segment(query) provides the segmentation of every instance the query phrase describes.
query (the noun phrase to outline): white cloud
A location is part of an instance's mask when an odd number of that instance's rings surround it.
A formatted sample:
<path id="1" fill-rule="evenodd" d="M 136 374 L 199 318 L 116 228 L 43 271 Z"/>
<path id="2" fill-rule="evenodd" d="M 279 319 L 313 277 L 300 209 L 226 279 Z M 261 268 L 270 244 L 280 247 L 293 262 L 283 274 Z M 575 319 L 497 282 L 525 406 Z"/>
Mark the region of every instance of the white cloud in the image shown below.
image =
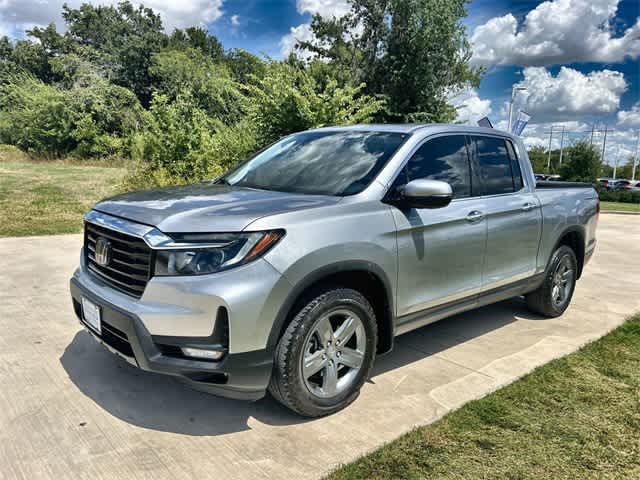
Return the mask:
<path id="1" fill-rule="evenodd" d="M 640 128 L 640 101 L 633 106 L 631 110 L 626 111 L 622 110 L 617 113 L 618 126 L 633 128 Z"/>
<path id="2" fill-rule="evenodd" d="M 240 24 L 239 17 L 237 14 L 235 14 L 230 17 L 230 21 L 232 26 L 237 26 Z"/>
<path id="3" fill-rule="evenodd" d="M 295 27 L 291 27 L 289 33 L 281 38 L 280 43 L 282 57 L 287 57 L 294 49 L 297 43 L 301 41 L 312 41 L 314 38 L 314 34 L 311 29 L 310 24 L 306 23 Z M 305 57 L 309 55 L 304 52 L 298 52 L 298 56 Z"/>
<path id="4" fill-rule="evenodd" d="M 0 0 L 0 31 L 18 33 L 34 26 L 44 26 L 54 21 L 61 31 L 64 27 L 61 15 L 63 3 L 67 4 L 73 8 L 79 7 L 85 0 L 51 0 L 47 1 L 35 0 Z M 170 31 L 176 28 L 199 25 L 203 26 L 218 19 L 222 14 L 221 8 L 224 0 L 146 0 L 142 2 L 132 2 L 136 4 L 141 3 L 160 14 L 166 29 Z M 95 0 L 90 3 L 96 5 L 116 5 L 120 0 Z"/>
<path id="5" fill-rule="evenodd" d="M 627 58 L 638 58 L 640 54 L 640 19 L 632 26 L 618 36 L 614 33 L 612 25 L 620 0 L 554 0 L 541 3 L 527 14 L 524 20 L 519 24 L 517 20 L 511 13 L 491 19 L 486 23 L 475 28 L 471 38 L 474 50 L 472 62 L 476 64 L 513 64 L 527 66 L 536 66 L 580 62 L 599 62 L 603 63 L 620 62 Z"/>
<path id="6" fill-rule="evenodd" d="M 567 67 L 562 67 L 555 78 L 545 67 L 526 67 L 523 72 L 524 78 L 518 85 L 526 87 L 526 101 L 523 109 L 532 115 L 532 122 L 537 122 L 571 120 L 589 115 L 613 114 L 619 108 L 621 95 L 627 90 L 627 84 L 622 73 L 609 70 L 594 71 L 586 74 Z"/>
<path id="7" fill-rule="evenodd" d="M 457 108 L 457 116 L 456 121 L 459 122 L 475 125 L 478 120 L 490 114 L 492 110 L 491 107 L 491 100 L 487 99 L 481 99 L 475 89 L 468 89 L 449 98 L 449 103 Z"/>
<path id="8" fill-rule="evenodd" d="M 301 14 L 308 13 L 312 15 L 319 14 L 322 18 L 342 17 L 350 11 L 351 5 L 348 0 L 296 0 L 296 10 Z M 293 51 L 296 44 L 300 41 L 311 41 L 315 38 L 309 22 L 290 28 L 290 32 L 282 37 L 280 41 L 281 55 L 286 57 Z M 298 52 L 298 55 L 304 58 L 310 55 L 308 52 Z"/>
<path id="9" fill-rule="evenodd" d="M 338 18 L 343 16 L 349 12 L 351 8 L 351 3 L 347 0 L 297 0 L 296 5 L 296 9 L 300 14 L 309 13 L 313 15 L 318 14 L 324 18 L 338 17 Z"/>

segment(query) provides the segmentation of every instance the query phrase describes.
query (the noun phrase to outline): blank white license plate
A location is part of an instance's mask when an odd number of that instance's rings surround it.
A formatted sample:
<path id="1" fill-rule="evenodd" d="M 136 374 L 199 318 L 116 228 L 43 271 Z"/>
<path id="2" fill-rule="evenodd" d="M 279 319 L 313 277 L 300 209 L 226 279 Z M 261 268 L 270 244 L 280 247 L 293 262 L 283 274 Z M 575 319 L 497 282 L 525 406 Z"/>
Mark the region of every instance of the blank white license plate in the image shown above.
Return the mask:
<path id="1" fill-rule="evenodd" d="M 87 324 L 94 330 L 99 334 L 101 334 L 101 314 L 100 307 L 87 299 L 83 297 L 82 300 L 82 306 L 83 318 L 86 324 Z"/>

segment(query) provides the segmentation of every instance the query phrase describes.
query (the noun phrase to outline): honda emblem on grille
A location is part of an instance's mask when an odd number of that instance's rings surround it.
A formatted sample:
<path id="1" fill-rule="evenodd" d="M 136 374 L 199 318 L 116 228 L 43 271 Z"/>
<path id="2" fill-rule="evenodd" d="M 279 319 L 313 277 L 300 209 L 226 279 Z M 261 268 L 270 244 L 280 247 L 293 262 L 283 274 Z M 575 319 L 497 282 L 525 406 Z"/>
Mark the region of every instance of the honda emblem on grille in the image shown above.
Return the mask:
<path id="1" fill-rule="evenodd" d="M 112 249 L 111 245 L 109 241 L 103 237 L 99 237 L 96 241 L 95 246 L 95 259 L 96 263 L 102 266 L 106 266 L 110 263 L 112 255 Z"/>

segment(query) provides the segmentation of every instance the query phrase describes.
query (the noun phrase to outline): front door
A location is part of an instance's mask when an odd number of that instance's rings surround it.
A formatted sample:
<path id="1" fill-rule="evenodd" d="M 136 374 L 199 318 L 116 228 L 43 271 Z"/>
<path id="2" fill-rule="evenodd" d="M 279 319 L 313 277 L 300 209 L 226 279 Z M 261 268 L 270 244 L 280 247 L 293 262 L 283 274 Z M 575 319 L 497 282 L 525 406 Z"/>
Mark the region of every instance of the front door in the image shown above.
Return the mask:
<path id="1" fill-rule="evenodd" d="M 444 135 L 429 139 L 414 153 L 393 184 L 392 189 L 400 188 L 409 181 L 421 178 L 447 181 L 452 187 L 455 199 L 446 207 L 434 209 L 401 209 L 392 207 L 397 230 L 398 266 L 397 316 L 402 317 L 451 301 L 474 295 L 481 288 L 483 263 L 486 243 L 486 219 L 483 214 L 486 205 L 474 189 L 465 135 Z"/>

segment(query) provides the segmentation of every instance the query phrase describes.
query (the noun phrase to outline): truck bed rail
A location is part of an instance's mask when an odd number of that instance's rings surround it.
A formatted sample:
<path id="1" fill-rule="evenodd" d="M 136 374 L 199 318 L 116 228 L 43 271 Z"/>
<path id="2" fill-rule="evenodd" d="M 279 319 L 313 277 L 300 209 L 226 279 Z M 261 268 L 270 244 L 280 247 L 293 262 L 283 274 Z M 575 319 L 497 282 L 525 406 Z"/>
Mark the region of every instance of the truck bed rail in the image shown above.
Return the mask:
<path id="1" fill-rule="evenodd" d="M 586 182 L 580 182 L 558 181 L 539 181 L 535 183 L 537 189 L 552 189 L 575 188 L 594 188 L 593 184 Z"/>

